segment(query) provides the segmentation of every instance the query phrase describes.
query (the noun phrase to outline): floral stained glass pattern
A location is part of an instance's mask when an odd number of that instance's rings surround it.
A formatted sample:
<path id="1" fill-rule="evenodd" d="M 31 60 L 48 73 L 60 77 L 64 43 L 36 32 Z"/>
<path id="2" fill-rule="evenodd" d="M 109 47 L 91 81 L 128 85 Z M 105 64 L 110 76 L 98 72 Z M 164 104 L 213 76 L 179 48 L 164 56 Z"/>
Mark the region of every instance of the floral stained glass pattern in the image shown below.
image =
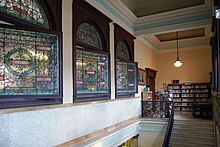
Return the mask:
<path id="1" fill-rule="evenodd" d="M 40 5 L 38 1 L 36 0 L 0 0 L 0 12 L 8 13 L 8 14 L 23 20 L 30 22 L 34 24 L 39 25 L 46 28 L 49 28 L 47 17 L 43 9 Z"/>
<path id="2" fill-rule="evenodd" d="M 137 86 L 136 88 L 137 82 L 137 65 L 134 63 L 129 63 L 121 62 L 117 61 L 116 64 L 116 70 L 117 88 L 117 92 L 118 94 L 123 93 L 133 93 L 137 92 Z"/>
<path id="3" fill-rule="evenodd" d="M 108 55 L 96 53 L 85 51 L 80 50 L 76 50 L 76 66 L 77 74 L 76 72 L 77 82 L 77 92 L 78 94 L 83 93 L 108 93 Z"/>
<path id="4" fill-rule="evenodd" d="M 130 60 L 129 57 L 128 49 L 126 45 L 124 44 L 126 43 L 124 43 L 120 41 L 121 42 L 118 42 L 116 50 L 116 58 L 121 59 L 128 61 Z"/>
<path id="5" fill-rule="evenodd" d="M 19 30 L 7 29 L 0 28 L 0 95 L 35 95 L 37 94 L 42 95 L 55 94 L 59 94 L 60 79 L 59 78 L 59 48 L 58 37 L 57 35 L 42 33 L 32 32 Z"/>
<path id="6" fill-rule="evenodd" d="M 92 25 L 88 23 L 82 23 L 78 28 L 76 35 L 76 40 L 83 43 L 90 45 L 97 48 L 101 49 L 103 48 L 101 40 L 101 38 L 98 32 L 93 25 Z"/>

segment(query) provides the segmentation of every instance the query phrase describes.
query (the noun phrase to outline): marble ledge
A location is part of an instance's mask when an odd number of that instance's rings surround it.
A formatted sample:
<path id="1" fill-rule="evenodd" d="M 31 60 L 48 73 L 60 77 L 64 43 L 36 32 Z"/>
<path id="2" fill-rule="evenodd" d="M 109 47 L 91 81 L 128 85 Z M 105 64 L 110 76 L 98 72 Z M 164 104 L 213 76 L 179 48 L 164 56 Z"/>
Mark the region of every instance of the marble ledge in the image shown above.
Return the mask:
<path id="1" fill-rule="evenodd" d="M 97 137 L 100 136 L 102 136 L 109 132 L 110 132 L 116 129 L 126 125 L 131 124 L 140 120 L 141 116 L 137 116 L 132 118 L 131 118 L 127 120 L 121 122 L 108 127 L 102 129 L 91 133 L 75 139 L 69 141 L 59 145 L 55 146 L 56 147 L 72 147 L 76 145 L 84 142 Z"/>
<path id="2" fill-rule="evenodd" d="M 140 99 L 140 97 L 135 97 L 133 98 L 121 98 L 105 100 L 92 101 L 88 102 L 80 102 L 76 103 L 60 104 L 52 105 L 36 106 L 28 107 L 16 108 L 4 109 L 0 109 L 0 114 L 19 113 L 18 112 L 34 111 L 50 109 L 61 108 L 77 106 L 84 105 L 88 105 L 92 104 L 103 103 L 117 101 L 129 100 L 136 99 Z"/>

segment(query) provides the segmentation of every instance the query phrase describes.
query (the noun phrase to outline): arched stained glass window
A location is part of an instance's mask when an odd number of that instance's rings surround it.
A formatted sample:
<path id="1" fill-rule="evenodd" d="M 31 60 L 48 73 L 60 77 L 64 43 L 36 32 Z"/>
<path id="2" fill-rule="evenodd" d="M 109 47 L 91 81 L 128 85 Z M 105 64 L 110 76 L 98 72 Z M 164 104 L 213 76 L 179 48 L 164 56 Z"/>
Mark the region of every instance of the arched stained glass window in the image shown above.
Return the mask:
<path id="1" fill-rule="evenodd" d="M 82 23 L 78 28 L 76 33 L 76 37 L 77 43 L 76 58 L 76 66 L 77 88 L 76 93 L 77 91 L 77 95 L 79 98 L 81 93 L 83 97 L 84 95 L 85 94 L 99 93 L 98 94 L 108 93 L 109 88 L 108 85 L 109 67 L 108 58 L 109 58 L 107 54 L 100 52 L 98 53 L 93 51 L 99 50 L 96 48 L 102 48 L 102 44 L 100 36 L 95 27 L 88 23 Z M 93 46 L 95 48 L 89 51 L 86 45 L 85 44 Z M 79 42 L 85 43 L 81 45 L 80 45 Z M 80 50 L 83 48 L 85 50 Z"/>
<path id="2" fill-rule="evenodd" d="M 129 54 L 128 49 L 125 43 L 121 41 L 119 42 L 118 43 L 116 50 L 116 58 L 123 59 L 129 61 Z"/>
<path id="3" fill-rule="evenodd" d="M 61 48 L 62 44 L 61 39 L 61 26 L 59 23 L 61 16 L 62 0 L 51 1 L 35 0 L 0 0 L 0 24 L 1 22 L 0 31 L 0 109 L 4 108 L 8 108 L 39 105 L 58 104 L 62 103 L 62 81 L 61 76 L 62 72 L 61 65 L 62 65 Z M 51 6 L 54 6 L 53 11 L 51 11 Z M 9 25 L 13 25 L 13 27 L 9 27 Z M 49 22 L 50 19 L 53 23 Z M 55 19 L 55 14 L 57 15 Z"/>
<path id="4" fill-rule="evenodd" d="M 45 28 L 49 28 L 47 17 L 43 9 L 40 5 L 38 1 L 36 0 L 0 0 L 0 12 L 8 13 L 9 14 L 20 19 L 30 22 L 34 24 L 39 25 Z"/>
<path id="5" fill-rule="evenodd" d="M 137 62 L 134 62 L 133 58 L 134 42 L 134 37 L 128 32 L 118 25 L 116 24 L 114 24 L 115 34 L 115 45 L 116 53 L 115 57 L 116 75 L 115 74 L 116 80 L 116 97 L 125 97 L 134 96 L 135 92 L 136 94 L 138 90 L 137 83 Z"/>
<path id="6" fill-rule="evenodd" d="M 101 38 L 98 32 L 94 26 L 88 23 L 84 23 L 80 24 L 80 25 L 77 30 L 76 36 L 76 40 L 81 42 L 92 46 L 98 48 L 102 49 L 103 48 L 102 45 Z"/>

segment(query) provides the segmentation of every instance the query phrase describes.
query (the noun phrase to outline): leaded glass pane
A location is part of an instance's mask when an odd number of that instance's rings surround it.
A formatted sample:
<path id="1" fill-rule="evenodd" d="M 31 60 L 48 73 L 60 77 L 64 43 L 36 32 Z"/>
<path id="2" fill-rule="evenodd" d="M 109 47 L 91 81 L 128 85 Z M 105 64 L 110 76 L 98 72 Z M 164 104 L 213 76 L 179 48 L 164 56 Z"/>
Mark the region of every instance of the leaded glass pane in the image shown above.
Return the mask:
<path id="1" fill-rule="evenodd" d="M 95 27 L 88 23 L 82 23 L 78 28 L 76 35 L 76 40 L 77 40 L 84 43 L 92 46 L 95 47 L 102 49 L 103 48 L 102 45 L 101 38 L 98 32 L 95 28 Z"/>
<path id="2" fill-rule="evenodd" d="M 127 61 L 129 61 L 129 55 L 127 46 L 124 44 L 126 43 L 124 43 L 120 41 L 121 42 L 118 42 L 116 50 L 116 58 L 123 59 Z"/>
<path id="3" fill-rule="evenodd" d="M 6 29 L 0 28 L 0 95 L 34 95 L 38 94 L 42 95 L 55 94 L 59 94 L 59 63 L 59 52 L 58 37 L 57 35 L 41 33 L 25 31 L 20 30 Z"/>
<path id="4" fill-rule="evenodd" d="M 77 92 L 78 94 L 83 93 L 108 93 L 108 72 L 109 74 L 108 67 L 108 55 L 96 53 L 85 51 L 80 50 L 76 50 L 76 67 L 77 87 Z"/>
<path id="5" fill-rule="evenodd" d="M 45 13 L 43 9 L 40 5 L 38 1 L 39 0 L 0 0 L 0 11 L 7 13 L 11 15 L 20 19 L 22 19 L 29 22 L 42 26 L 46 28 L 49 28 L 48 21 Z"/>
<path id="6" fill-rule="evenodd" d="M 133 93 L 137 92 L 137 75 L 137 65 L 135 63 L 131 63 L 121 62 L 117 61 L 116 64 L 116 71 L 117 89 L 117 93 Z"/>

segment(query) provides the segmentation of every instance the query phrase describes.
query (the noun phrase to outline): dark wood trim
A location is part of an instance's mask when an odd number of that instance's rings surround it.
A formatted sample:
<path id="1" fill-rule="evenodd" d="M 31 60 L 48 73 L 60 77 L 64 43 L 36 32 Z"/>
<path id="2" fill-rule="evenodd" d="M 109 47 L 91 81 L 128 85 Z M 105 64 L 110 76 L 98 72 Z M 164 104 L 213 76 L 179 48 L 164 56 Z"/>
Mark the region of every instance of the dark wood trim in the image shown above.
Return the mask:
<path id="1" fill-rule="evenodd" d="M 145 68 L 146 74 L 146 84 L 147 82 L 146 86 L 149 87 L 150 87 L 150 91 L 152 91 L 152 101 L 155 101 L 156 100 L 155 93 L 155 80 L 157 71 L 153 69 L 149 68 Z"/>
<path id="2" fill-rule="evenodd" d="M 124 63 L 135 63 L 136 65 L 136 91 L 134 92 L 129 92 L 121 93 L 117 93 L 117 86 L 116 71 L 116 61 L 115 64 L 115 94 L 116 98 L 124 98 L 133 97 L 136 95 L 134 94 L 138 92 L 138 75 L 137 77 L 138 73 L 138 62 L 134 62 L 128 61 Z"/>
<path id="3" fill-rule="evenodd" d="M 114 43 L 115 51 L 115 58 L 116 56 L 116 50 L 118 42 L 122 41 L 123 42 L 128 46 L 129 51 L 129 55 L 130 61 L 134 61 L 134 39 L 136 39 L 135 37 L 128 32 L 123 28 L 117 24 L 115 22 L 114 25 L 114 33 L 115 45 Z"/>
<path id="4" fill-rule="evenodd" d="M 216 68 L 215 66 L 216 74 L 216 82 L 217 80 L 216 87 L 216 92 L 220 92 L 220 76 L 219 78 L 220 72 L 220 21 L 218 18 L 217 22 L 216 31 L 217 42 L 216 55 Z M 219 3 L 220 5 L 220 2 Z"/>
<path id="5" fill-rule="evenodd" d="M 115 97 L 117 98 L 130 97 L 134 97 L 134 94 L 137 93 L 138 90 L 138 63 L 136 62 L 134 62 L 134 39 L 136 39 L 136 38 L 123 28 L 116 23 L 114 23 L 114 45 L 115 51 L 114 49 L 115 61 L 115 93 Z M 129 63 L 129 62 L 133 63 L 136 63 L 136 80 L 137 84 L 136 85 L 136 89 L 137 91 L 134 93 L 128 93 L 130 92 L 122 93 L 117 93 L 117 89 L 116 68 L 116 64 L 117 60 L 121 60 L 119 61 Z M 117 46 L 119 42 L 121 42 L 125 43 L 128 49 L 129 55 L 129 61 L 127 61 L 124 59 L 117 59 L 116 56 L 116 52 Z"/>
<path id="6" fill-rule="evenodd" d="M 109 23 L 113 21 L 84 0 L 73 0 L 73 76 L 74 82 L 73 91 L 73 98 L 74 102 L 90 101 L 97 100 L 105 100 L 110 98 L 111 88 L 111 80 L 110 51 L 110 43 L 109 45 L 110 36 L 109 31 L 110 33 L 110 28 Z M 109 89 L 107 94 L 85 94 L 81 95 L 76 93 L 77 88 L 76 83 L 76 67 L 75 62 L 76 64 L 76 45 L 79 45 L 86 48 L 87 50 L 91 52 L 95 52 L 99 53 L 106 54 L 108 55 L 109 63 L 109 79 L 108 83 Z M 94 26 L 103 40 L 102 39 L 103 50 L 76 41 L 76 34 L 78 27 L 78 26 L 83 23 L 88 23 Z"/>
<path id="7" fill-rule="evenodd" d="M 5 13 L 0 13 L 0 16 L 1 20 L 11 23 L 12 25 L 0 24 L 0 28 L 11 29 L 30 31 L 34 32 L 43 33 L 53 34 L 58 36 L 59 46 L 59 78 L 59 94 L 37 95 L 1 95 L 0 98 L 0 109 L 9 108 L 25 107 L 30 106 L 48 105 L 55 104 L 61 104 L 63 101 L 63 52 L 62 54 L 63 49 L 62 22 L 62 0 L 49 0 L 45 1 L 43 0 L 39 0 L 40 5 L 41 5 L 45 12 L 48 19 L 49 27 L 49 29 L 40 26 L 20 19 Z"/>
<path id="8" fill-rule="evenodd" d="M 53 31 L 50 33 L 49 32 L 51 31 L 46 30 L 42 31 L 36 31 L 39 33 L 43 33 L 53 34 L 58 36 L 59 44 L 59 64 L 60 62 L 59 67 L 59 94 L 54 94 L 42 95 L 38 94 L 32 95 L 0 95 L 0 109 L 11 108 L 24 107 L 33 106 L 46 105 L 57 104 L 61 104 L 63 101 L 63 78 L 63 72 L 62 65 L 63 61 L 62 56 L 62 33 Z M 18 29 L 19 27 L 14 26 L 9 28 L 10 29 L 22 30 L 36 32 L 32 30 L 36 30 L 27 29 L 25 30 L 24 28 L 20 29 Z M 3 26 L 2 28 L 8 28 L 4 26 Z"/>

